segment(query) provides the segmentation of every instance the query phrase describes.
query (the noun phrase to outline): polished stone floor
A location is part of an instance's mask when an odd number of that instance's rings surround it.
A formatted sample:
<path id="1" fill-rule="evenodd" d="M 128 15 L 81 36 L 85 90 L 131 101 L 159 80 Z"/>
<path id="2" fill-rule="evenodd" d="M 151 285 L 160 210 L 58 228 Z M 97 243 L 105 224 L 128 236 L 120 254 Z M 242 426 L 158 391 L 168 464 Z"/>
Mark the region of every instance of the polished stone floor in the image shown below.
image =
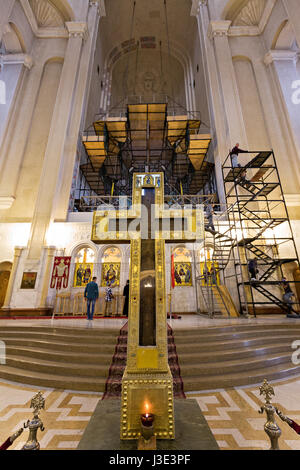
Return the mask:
<path id="1" fill-rule="evenodd" d="M 168 320 L 170 326 L 174 329 L 202 328 L 209 327 L 232 325 L 271 324 L 300 324 L 300 318 L 296 319 L 288 318 L 284 315 L 272 315 L 244 318 L 223 318 L 223 317 L 211 319 L 202 315 L 194 315 L 189 314 L 181 316 L 181 319 L 174 319 Z M 70 318 L 66 319 L 57 317 L 54 319 L 0 319 L 0 331 L 1 329 L 1 325 L 6 326 L 12 325 L 17 326 L 33 326 L 58 327 L 85 328 L 87 324 L 86 318 Z M 123 318 L 116 318 L 112 319 L 106 318 L 95 318 L 93 321 L 93 328 L 114 328 L 119 329 L 126 323 L 127 319 Z"/>
<path id="2" fill-rule="evenodd" d="M 269 441 L 263 429 L 267 417 L 257 413 L 262 403 L 257 386 L 239 387 L 229 390 L 206 391 L 188 394 L 188 399 L 195 398 L 221 450 L 261 450 L 269 448 Z M 39 432 L 39 439 L 42 450 L 57 450 L 76 449 L 87 425 L 101 397 L 101 394 L 84 393 L 42 388 L 46 402 L 45 409 L 40 414 L 45 427 L 45 432 Z M 29 408 L 31 397 L 39 390 L 35 387 L 11 383 L 1 380 L 0 385 L 0 443 L 4 442 L 6 438 L 22 426 L 25 421 L 31 416 Z M 275 394 L 273 403 L 296 422 L 300 423 L 300 377 L 289 380 L 273 383 Z M 300 437 L 285 423 L 278 419 L 278 423 L 282 430 L 282 435 L 280 439 L 280 448 L 284 450 L 300 450 Z M 21 449 L 27 438 L 28 432 L 26 429 L 10 449 Z M 120 430 L 116 429 L 117 435 Z"/>
<path id="3" fill-rule="evenodd" d="M 258 413 L 262 402 L 259 392 L 259 384 L 252 386 L 187 393 L 187 399 L 194 398 L 202 411 L 219 446 L 223 450 L 260 450 L 269 448 L 269 442 L 263 428 L 267 417 Z M 47 450 L 75 449 L 101 397 L 100 393 L 83 393 L 66 390 L 59 390 L 48 388 L 43 388 L 46 406 L 41 415 L 45 428 L 45 432 L 39 432 L 40 447 Z M 39 388 L 0 380 L 0 443 L 19 428 L 30 416 L 30 400 Z M 244 319 L 209 319 L 201 316 L 191 315 L 183 315 L 180 320 L 169 320 L 173 329 L 188 328 L 204 328 L 224 325 L 249 324 L 283 324 L 298 323 L 299 320 L 288 319 L 284 316 L 272 316 Z M 292 379 L 277 381 L 272 384 L 275 392 L 273 403 L 277 406 L 286 414 L 300 424 L 300 376 Z M 0 331 L 2 325 L 37 325 L 78 328 L 86 328 L 86 319 L 42 319 L 40 320 L 0 320 Z M 300 450 L 300 437 L 285 423 L 277 420 L 283 432 L 280 441 L 280 448 L 288 450 Z M 121 328 L 126 321 L 125 319 L 94 319 L 94 328 Z M 10 449 L 20 449 L 26 441 L 28 432 L 26 429 Z"/>

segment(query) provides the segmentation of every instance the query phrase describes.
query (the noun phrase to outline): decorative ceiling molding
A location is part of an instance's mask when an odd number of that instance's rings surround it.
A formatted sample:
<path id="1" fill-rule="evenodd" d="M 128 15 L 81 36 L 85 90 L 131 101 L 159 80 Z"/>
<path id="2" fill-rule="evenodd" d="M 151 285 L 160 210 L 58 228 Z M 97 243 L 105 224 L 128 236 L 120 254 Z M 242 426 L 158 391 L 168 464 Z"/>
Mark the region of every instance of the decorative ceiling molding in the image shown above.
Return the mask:
<path id="1" fill-rule="evenodd" d="M 60 25 L 58 26 L 39 27 L 39 25 L 30 3 L 32 0 L 20 0 L 20 1 L 29 23 L 35 36 L 41 38 L 68 38 L 68 32 L 65 27 L 63 18 L 61 17 Z"/>
<path id="2" fill-rule="evenodd" d="M 56 7 L 48 0 L 29 0 L 29 3 L 36 18 L 37 23 L 39 28 L 58 27 L 64 27 L 64 19 Z"/>
<path id="3" fill-rule="evenodd" d="M 258 26 L 263 15 L 267 2 L 267 0 L 249 0 L 248 2 L 241 10 L 233 19 L 233 26 Z"/>

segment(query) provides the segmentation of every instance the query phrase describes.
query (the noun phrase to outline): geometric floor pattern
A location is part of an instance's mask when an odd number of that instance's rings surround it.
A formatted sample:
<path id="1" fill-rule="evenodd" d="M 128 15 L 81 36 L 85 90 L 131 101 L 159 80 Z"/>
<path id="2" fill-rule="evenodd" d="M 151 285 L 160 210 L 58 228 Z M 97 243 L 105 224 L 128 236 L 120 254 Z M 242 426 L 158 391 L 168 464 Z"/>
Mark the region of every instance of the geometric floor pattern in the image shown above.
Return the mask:
<path id="1" fill-rule="evenodd" d="M 260 415 L 258 411 L 262 403 L 259 394 L 259 386 L 252 386 L 225 390 L 207 391 L 187 394 L 187 399 L 195 397 L 219 445 L 222 450 L 261 450 L 270 448 L 269 442 L 263 428 L 267 415 Z M 42 450 L 70 450 L 76 448 L 102 394 L 98 393 L 83 393 L 45 388 L 41 388 L 45 399 L 45 408 L 40 415 L 45 427 L 44 432 L 38 431 L 38 438 Z M 0 445 L 32 416 L 29 408 L 31 399 L 39 388 L 7 382 L 2 380 L 0 384 Z M 273 382 L 275 396 L 272 403 L 280 408 L 282 412 L 300 424 L 300 377 L 289 380 Z M 282 431 L 279 445 L 281 450 L 300 450 L 300 437 L 286 423 L 276 419 Z M 22 434 L 9 449 L 21 449 L 27 439 L 28 430 L 24 430 Z"/>

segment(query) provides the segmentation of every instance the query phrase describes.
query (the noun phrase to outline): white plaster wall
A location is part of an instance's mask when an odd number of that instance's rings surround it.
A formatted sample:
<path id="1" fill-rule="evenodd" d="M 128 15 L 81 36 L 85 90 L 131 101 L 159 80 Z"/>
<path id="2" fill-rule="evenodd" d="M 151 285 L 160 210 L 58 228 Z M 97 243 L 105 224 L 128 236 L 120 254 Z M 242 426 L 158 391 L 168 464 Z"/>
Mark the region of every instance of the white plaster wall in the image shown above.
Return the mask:
<path id="1" fill-rule="evenodd" d="M 166 271 L 165 275 L 166 285 L 166 294 L 168 295 L 171 291 L 172 297 L 172 313 L 188 313 L 197 311 L 196 291 L 195 284 L 195 267 L 193 261 L 191 262 L 192 266 L 192 286 L 178 286 L 171 290 L 171 252 L 179 245 L 171 244 L 165 244 L 165 267 Z M 183 245 L 192 252 L 193 248 L 193 244 L 188 244 Z M 169 305 L 167 296 L 166 305 L 167 311 Z M 179 246 L 183 246 L 182 244 Z"/>
<path id="2" fill-rule="evenodd" d="M 15 1 L 14 5 L 9 21 L 15 24 L 21 34 L 23 40 L 25 45 L 25 52 L 30 53 L 34 42 L 34 35 L 30 25 L 22 7 L 19 1 Z"/>
<path id="3" fill-rule="evenodd" d="M 184 81 L 184 73 L 183 68 L 177 59 L 170 57 L 164 53 L 162 54 L 163 82 L 161 84 L 161 64 L 160 55 L 158 50 L 144 49 L 139 50 L 137 73 L 136 73 L 136 53 L 127 54 L 119 60 L 113 68 L 112 77 L 111 102 L 111 106 L 115 106 L 127 95 L 135 95 L 142 96 L 147 100 L 151 100 L 154 95 L 165 94 L 172 97 L 173 95 L 175 102 L 186 108 L 186 101 Z M 149 91 L 144 87 L 146 75 L 150 73 L 153 77 L 152 87 Z"/>
<path id="4" fill-rule="evenodd" d="M 2 142 L 3 136 L 10 116 L 12 111 L 12 107 L 14 103 L 15 93 L 17 92 L 18 86 L 21 80 L 22 75 L 22 71 L 23 65 L 19 64 L 12 65 L 4 65 L 0 73 L 0 135 L 0 148 Z"/>
<path id="5" fill-rule="evenodd" d="M 34 210 L 41 173 L 43 162 L 44 153 L 46 149 L 53 111 L 60 79 L 62 67 L 62 63 L 53 61 L 46 63 L 44 69 L 37 100 L 31 124 L 18 184 L 16 195 L 16 200 L 10 212 L 11 217 L 21 216 L 28 218 L 32 217 Z"/>
<path id="6" fill-rule="evenodd" d="M 30 228 L 30 223 L 12 223 L 8 224 L 0 223 L 0 262 L 7 261 L 13 261 L 14 255 L 14 246 L 24 246 L 27 244 Z"/>
<path id="7" fill-rule="evenodd" d="M 249 150 L 269 149 L 271 145 L 266 126 L 261 102 L 252 63 L 248 60 L 240 59 L 234 60 L 234 65 L 239 92 L 242 108 Z"/>
<path id="8" fill-rule="evenodd" d="M 281 1 L 282 0 L 277 0 L 273 9 L 271 15 L 263 33 L 263 39 L 267 50 L 272 49 L 272 46 L 275 36 L 283 22 L 288 18 L 286 11 Z"/>

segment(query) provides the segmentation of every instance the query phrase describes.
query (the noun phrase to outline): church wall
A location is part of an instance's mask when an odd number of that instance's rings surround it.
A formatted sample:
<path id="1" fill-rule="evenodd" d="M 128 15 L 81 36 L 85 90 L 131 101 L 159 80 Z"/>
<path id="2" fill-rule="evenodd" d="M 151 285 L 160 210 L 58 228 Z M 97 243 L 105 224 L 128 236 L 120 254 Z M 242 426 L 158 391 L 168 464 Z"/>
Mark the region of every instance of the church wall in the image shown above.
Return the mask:
<path id="1" fill-rule="evenodd" d="M 34 209 L 43 162 L 43 157 L 46 149 L 53 111 L 60 79 L 62 67 L 62 61 L 53 60 L 46 62 L 43 73 L 30 129 L 20 175 L 16 197 L 16 201 L 11 210 L 11 216 L 16 217 L 21 215 L 26 218 L 32 217 Z"/>
<path id="2" fill-rule="evenodd" d="M 103 80 L 104 81 L 103 75 L 104 73 L 104 62 L 103 51 L 101 41 L 101 19 L 100 22 L 100 34 L 98 34 L 97 38 L 95 54 L 93 67 L 91 79 L 90 92 L 89 92 L 87 109 L 84 127 L 86 130 L 94 121 L 95 116 L 100 110 L 100 99 L 102 91 L 101 82 L 104 86 Z"/>
<path id="3" fill-rule="evenodd" d="M 137 74 L 135 73 L 136 53 L 127 54 L 118 61 L 115 65 L 112 72 L 111 106 L 115 106 L 127 95 L 133 95 L 142 96 L 147 100 L 152 100 L 154 95 L 166 94 L 170 96 L 174 95 L 176 103 L 186 107 L 186 100 L 184 74 L 183 68 L 179 61 L 173 57 L 163 53 L 162 57 L 164 82 L 161 86 L 161 73 L 160 56 L 157 50 L 141 50 L 138 60 L 138 67 Z M 127 66 L 128 68 L 128 79 L 127 76 Z"/>
<path id="4" fill-rule="evenodd" d="M 267 51 L 273 48 L 273 44 L 274 38 L 280 26 L 288 17 L 285 9 L 281 1 L 282 0 L 277 0 L 273 9 L 270 17 L 264 31 L 262 35 L 264 42 Z"/>
<path id="5" fill-rule="evenodd" d="M 249 149 L 270 149 L 270 141 L 265 122 L 264 111 L 261 103 L 252 61 L 246 57 L 236 57 L 234 60 L 234 65 L 243 113 L 248 146 Z"/>
<path id="6" fill-rule="evenodd" d="M 195 87 L 194 91 L 195 93 L 196 111 L 200 111 L 201 115 L 201 119 L 203 123 L 202 127 L 199 132 L 209 132 L 209 129 L 205 125 L 210 125 L 210 119 L 208 105 L 208 97 L 207 97 L 205 80 L 204 67 L 202 60 L 201 44 L 199 40 L 196 24 L 195 25 L 195 29 L 193 49 L 192 60 L 193 68 L 193 72 L 195 80 Z"/>
<path id="7" fill-rule="evenodd" d="M 194 263 L 195 262 L 191 261 L 192 269 L 192 286 L 175 286 L 174 290 L 171 287 L 171 254 L 178 245 L 172 244 L 165 244 L 165 266 L 166 272 L 165 276 L 166 282 L 166 288 L 167 300 L 166 302 L 167 312 L 169 307 L 168 294 L 172 294 L 172 313 L 193 313 L 197 311 L 196 291 L 195 284 L 195 268 Z M 193 248 L 193 244 L 186 244 L 185 247 L 192 252 Z"/>
<path id="8" fill-rule="evenodd" d="M 23 75 L 22 73 L 23 65 L 21 64 L 17 64 L 13 65 L 5 65 L 0 72 L 0 88 L 1 86 L 0 95 L 0 148 L 2 143 L 7 125 L 11 114 L 18 87 L 21 83 Z"/>
<path id="9" fill-rule="evenodd" d="M 22 36 L 23 41 L 25 45 L 25 52 L 30 53 L 33 46 L 34 40 L 34 35 L 32 31 L 31 27 L 22 7 L 19 1 L 16 1 L 9 19 L 9 21 L 15 24 L 20 32 Z"/>

